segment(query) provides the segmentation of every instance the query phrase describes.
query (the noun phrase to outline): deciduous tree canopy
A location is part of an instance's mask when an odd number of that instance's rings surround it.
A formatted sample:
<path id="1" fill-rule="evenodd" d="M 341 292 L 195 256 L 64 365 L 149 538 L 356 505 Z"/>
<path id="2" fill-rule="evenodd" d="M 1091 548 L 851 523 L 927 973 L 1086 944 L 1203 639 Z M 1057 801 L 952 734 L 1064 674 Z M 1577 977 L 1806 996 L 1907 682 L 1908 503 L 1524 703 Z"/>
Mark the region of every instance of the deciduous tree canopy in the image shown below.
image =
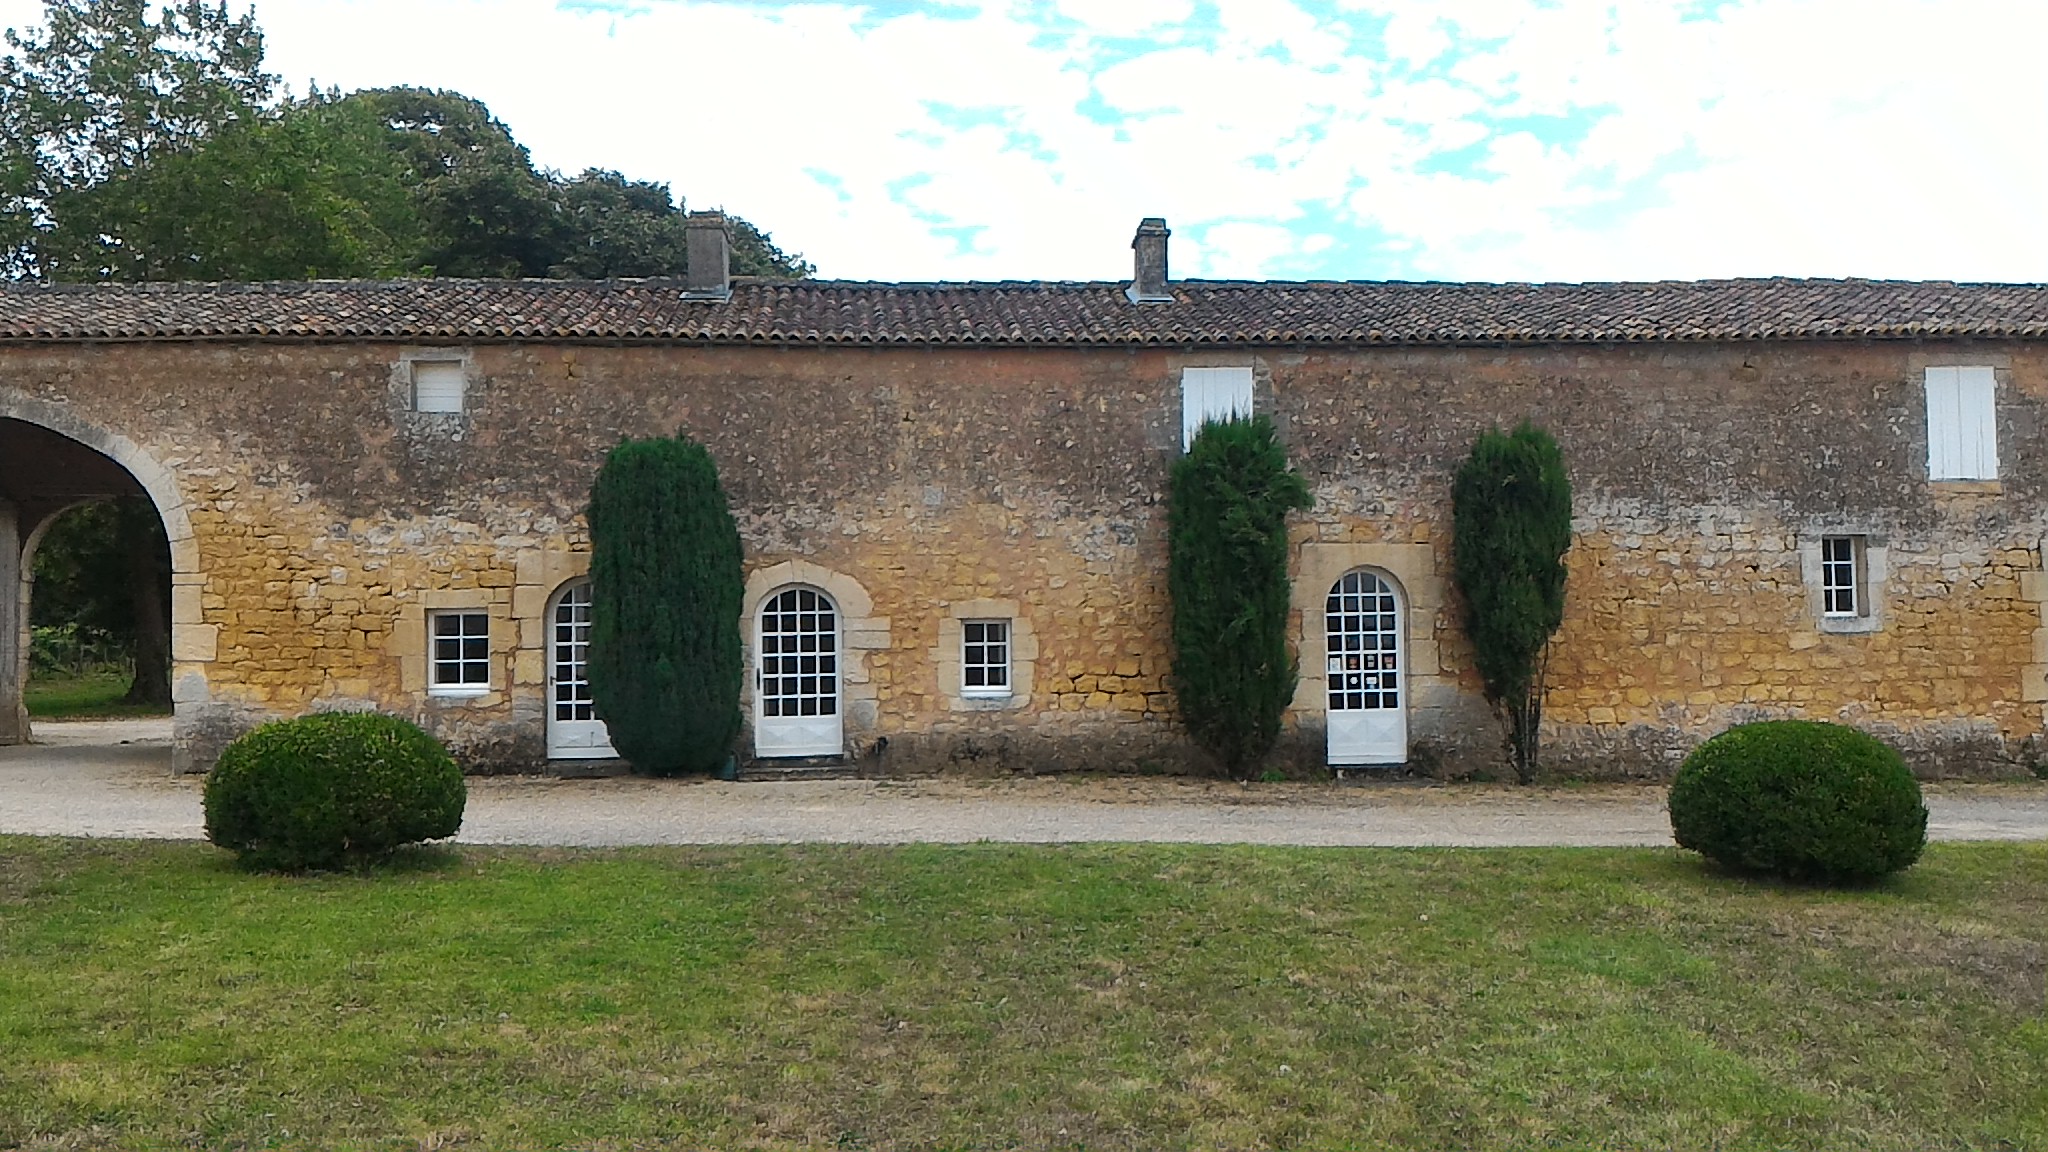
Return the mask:
<path id="1" fill-rule="evenodd" d="M 570 179 L 540 167 L 483 104 L 457 93 L 404 86 L 276 101 L 276 78 L 262 71 L 262 36 L 252 17 L 230 18 L 224 5 L 179 0 L 155 12 L 149 0 L 46 0 L 46 27 L 7 33 L 9 52 L 0 65 L 0 270 L 11 276 L 61 280 L 240 280 L 412 276 L 593 278 L 682 275 L 684 210 L 665 185 L 594 169 Z M 797 279 L 815 271 L 749 223 L 733 216 L 733 269 L 738 274 Z"/>

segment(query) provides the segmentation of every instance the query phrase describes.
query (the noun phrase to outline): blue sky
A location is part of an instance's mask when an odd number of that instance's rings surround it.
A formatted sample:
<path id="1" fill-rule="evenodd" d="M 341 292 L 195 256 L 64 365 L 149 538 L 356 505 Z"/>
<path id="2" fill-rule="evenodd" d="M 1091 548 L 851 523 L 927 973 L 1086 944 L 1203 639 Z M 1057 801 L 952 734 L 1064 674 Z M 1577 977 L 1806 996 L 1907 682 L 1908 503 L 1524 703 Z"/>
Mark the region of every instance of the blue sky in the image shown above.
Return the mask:
<path id="1" fill-rule="evenodd" d="M 2048 67 L 2048 5 L 2035 0 L 1056 0 L 978 3 L 702 2 L 698 0 L 257 0 L 273 67 L 302 91 L 308 79 L 352 88 L 401 82 L 455 88 L 485 101 L 543 163 L 570 172 L 594 164 L 669 183 L 695 207 L 723 206 L 754 221 L 832 276 L 883 279 L 1115 279 L 1128 274 L 1130 236 L 1141 215 L 1168 217 L 1177 277 L 1568 280 L 1790 275 L 2048 280 Z M 0 0 L 7 24 L 34 21 L 37 0 Z"/>

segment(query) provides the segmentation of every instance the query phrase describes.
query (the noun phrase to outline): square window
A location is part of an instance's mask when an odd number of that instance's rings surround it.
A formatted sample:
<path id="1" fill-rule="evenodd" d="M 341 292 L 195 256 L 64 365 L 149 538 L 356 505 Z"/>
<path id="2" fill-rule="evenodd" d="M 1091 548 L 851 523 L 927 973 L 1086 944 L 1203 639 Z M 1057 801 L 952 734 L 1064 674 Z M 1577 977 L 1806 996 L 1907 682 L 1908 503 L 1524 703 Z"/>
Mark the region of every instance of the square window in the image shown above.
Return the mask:
<path id="1" fill-rule="evenodd" d="M 460 413 L 464 411 L 466 373 L 463 362 L 458 359 L 421 359 L 410 361 L 413 407 L 415 411 L 425 413 Z"/>
<path id="2" fill-rule="evenodd" d="M 1007 697 L 1012 694 L 1010 648 L 1011 622 L 1007 620 L 963 621 L 962 628 L 962 695 L 970 697 Z"/>
<path id="3" fill-rule="evenodd" d="M 1996 432 L 1995 371 L 1990 366 L 1938 366 L 1925 369 L 1929 479 L 1933 481 L 1954 480 L 1995 480 L 1998 476 Z"/>
<path id="4" fill-rule="evenodd" d="M 1182 371 L 1183 425 L 1183 451 L 1190 449 L 1201 427 L 1206 423 L 1227 421 L 1236 418 L 1250 418 L 1253 414 L 1253 368 L 1246 367 L 1186 367 Z"/>
<path id="5" fill-rule="evenodd" d="M 479 611 L 442 611 L 429 613 L 430 646 L 429 692 L 444 695 L 478 695 L 490 691 L 489 615 Z"/>

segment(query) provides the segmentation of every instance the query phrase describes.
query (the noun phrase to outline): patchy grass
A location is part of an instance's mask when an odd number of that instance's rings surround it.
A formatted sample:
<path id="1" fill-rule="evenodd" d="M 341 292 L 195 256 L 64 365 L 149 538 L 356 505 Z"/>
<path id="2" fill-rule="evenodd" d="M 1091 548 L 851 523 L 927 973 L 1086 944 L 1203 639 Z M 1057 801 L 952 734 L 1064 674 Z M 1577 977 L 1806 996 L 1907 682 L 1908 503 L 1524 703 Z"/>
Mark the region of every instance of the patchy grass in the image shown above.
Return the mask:
<path id="1" fill-rule="evenodd" d="M 130 687 L 131 677 L 124 672 L 92 672 L 75 678 L 61 678 L 44 675 L 32 676 L 24 691 L 24 699 L 31 717 L 43 719 L 97 719 L 171 715 L 170 708 L 155 705 L 123 703 L 123 698 Z"/>
<path id="2" fill-rule="evenodd" d="M 1356 850 L 1175 846 L 714 848 L 588 852 L 466 849 L 413 854 L 392 872 L 289 878 L 244 874 L 207 846 L 0 838 L 0 1147 L 644 1148 L 649 1147 L 1330 1147 L 2027 1148 L 2048 1146 L 2048 845 L 1935 845 L 1923 863 L 1879 888 L 1841 893 L 1730 879 L 1673 850 Z"/>

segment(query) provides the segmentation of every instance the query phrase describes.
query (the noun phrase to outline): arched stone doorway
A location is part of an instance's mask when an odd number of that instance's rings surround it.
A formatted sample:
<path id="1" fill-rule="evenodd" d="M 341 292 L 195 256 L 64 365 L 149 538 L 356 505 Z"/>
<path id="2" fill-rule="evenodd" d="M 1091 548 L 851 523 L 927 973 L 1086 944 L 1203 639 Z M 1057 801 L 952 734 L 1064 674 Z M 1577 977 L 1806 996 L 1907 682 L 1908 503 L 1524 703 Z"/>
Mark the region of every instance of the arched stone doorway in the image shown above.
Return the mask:
<path id="1" fill-rule="evenodd" d="M 197 550 L 184 502 L 170 473 L 128 439 L 82 421 L 62 406 L 0 390 L 0 744 L 23 743 L 31 734 L 22 692 L 26 685 L 34 555 L 43 533 L 58 514 L 82 502 L 126 496 L 146 496 L 162 518 L 171 556 L 172 586 L 170 606 L 172 677 L 181 722 L 185 704 L 205 700 L 205 666 L 213 657 L 211 637 L 199 620 L 197 593 Z"/>

